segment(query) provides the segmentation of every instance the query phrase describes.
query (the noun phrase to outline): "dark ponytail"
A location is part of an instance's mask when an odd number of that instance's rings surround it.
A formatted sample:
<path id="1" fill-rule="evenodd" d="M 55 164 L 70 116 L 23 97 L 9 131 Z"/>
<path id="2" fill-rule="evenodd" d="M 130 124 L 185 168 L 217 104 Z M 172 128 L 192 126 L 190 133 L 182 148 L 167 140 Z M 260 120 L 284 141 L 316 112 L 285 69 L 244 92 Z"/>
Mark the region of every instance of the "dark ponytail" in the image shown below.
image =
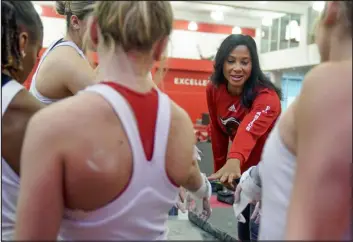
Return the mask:
<path id="1" fill-rule="evenodd" d="M 1 1 L 1 12 L 2 10 L 1 17 L 2 21 L 1 26 L 1 52 L 2 62 L 1 64 L 2 70 L 8 70 L 13 77 L 16 78 L 14 74 L 23 69 L 19 43 L 19 30 L 17 24 L 15 10 L 12 4 L 8 1 Z"/>

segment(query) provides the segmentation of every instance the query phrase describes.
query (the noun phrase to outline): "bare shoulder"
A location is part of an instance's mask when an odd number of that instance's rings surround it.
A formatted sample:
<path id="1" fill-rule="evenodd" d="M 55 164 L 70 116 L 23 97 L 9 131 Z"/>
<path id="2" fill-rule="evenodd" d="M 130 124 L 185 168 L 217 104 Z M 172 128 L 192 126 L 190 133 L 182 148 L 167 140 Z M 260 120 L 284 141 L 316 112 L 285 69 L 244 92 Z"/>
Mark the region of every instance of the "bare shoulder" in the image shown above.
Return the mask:
<path id="1" fill-rule="evenodd" d="M 77 51 L 73 48 L 69 46 L 61 46 L 58 48 L 56 48 L 50 52 L 50 54 L 46 57 L 46 61 L 44 61 L 39 71 L 43 70 L 42 74 L 45 73 L 50 73 L 50 75 L 58 75 L 63 78 L 72 77 L 73 74 L 76 75 L 75 73 L 81 73 L 76 70 L 82 68 L 89 69 L 91 68 L 88 62 L 79 55 Z"/>
<path id="2" fill-rule="evenodd" d="M 299 128 L 303 130 L 303 133 L 310 134 L 316 132 L 327 137 L 333 137 L 339 134 L 343 134 L 352 129 L 351 123 L 352 117 L 352 72 L 351 61 L 343 61 L 345 62 L 329 63 L 323 63 L 312 69 L 305 78 L 296 108 L 295 118 Z"/>
<path id="3" fill-rule="evenodd" d="M 64 138 L 66 143 L 70 143 L 70 139 L 67 139 L 68 135 L 73 136 L 81 134 L 98 124 L 101 119 L 112 113 L 109 104 L 97 94 L 93 93 L 85 93 L 70 97 L 50 105 L 42 109 L 34 115 L 30 122 L 30 128 L 39 129 L 39 133 L 47 137 L 54 137 L 59 140 Z"/>
<path id="4" fill-rule="evenodd" d="M 334 63 L 330 62 L 321 64 L 315 67 L 308 73 L 303 82 L 301 97 L 311 97 L 312 100 L 316 99 L 326 103 L 337 104 L 335 102 L 350 101 L 346 99 L 352 99 L 352 61 L 343 61 Z"/>

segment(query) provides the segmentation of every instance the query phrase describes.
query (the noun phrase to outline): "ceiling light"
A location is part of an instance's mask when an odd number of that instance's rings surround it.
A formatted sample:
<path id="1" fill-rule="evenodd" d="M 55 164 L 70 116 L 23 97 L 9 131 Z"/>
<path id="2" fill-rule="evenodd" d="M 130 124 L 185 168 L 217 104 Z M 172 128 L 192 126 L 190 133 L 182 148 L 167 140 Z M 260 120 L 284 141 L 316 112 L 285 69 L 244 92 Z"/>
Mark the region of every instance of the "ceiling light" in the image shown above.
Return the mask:
<path id="1" fill-rule="evenodd" d="M 188 26 L 188 30 L 193 31 L 197 31 L 198 30 L 198 26 L 196 22 L 190 21 L 192 22 L 189 22 Z"/>
<path id="2" fill-rule="evenodd" d="M 222 21 L 224 20 L 224 16 L 222 11 L 218 10 L 216 11 L 212 11 L 211 14 L 211 18 L 216 21 Z"/>
<path id="3" fill-rule="evenodd" d="M 38 14 L 41 15 L 42 14 L 42 10 L 43 11 L 41 6 L 37 4 L 34 4 L 34 7 Z"/>
<path id="4" fill-rule="evenodd" d="M 236 26 L 236 28 L 235 26 L 232 30 L 232 34 L 242 34 L 242 32 L 241 28 Z"/>
<path id="5" fill-rule="evenodd" d="M 321 12 L 323 11 L 325 6 L 325 2 L 323 1 L 315 1 L 312 6 L 313 10 L 318 11 L 316 12 Z"/>
<path id="6" fill-rule="evenodd" d="M 262 19 L 262 25 L 267 26 L 268 26 L 268 27 L 272 25 L 272 19 L 267 17 L 266 17 Z"/>

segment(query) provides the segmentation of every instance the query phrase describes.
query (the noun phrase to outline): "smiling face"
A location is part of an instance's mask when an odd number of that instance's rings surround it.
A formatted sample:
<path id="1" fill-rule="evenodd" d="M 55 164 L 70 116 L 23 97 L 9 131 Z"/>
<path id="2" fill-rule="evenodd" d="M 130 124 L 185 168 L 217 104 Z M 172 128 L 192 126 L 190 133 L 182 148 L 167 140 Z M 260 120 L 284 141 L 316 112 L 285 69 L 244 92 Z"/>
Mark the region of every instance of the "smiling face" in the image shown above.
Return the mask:
<path id="1" fill-rule="evenodd" d="M 239 45 L 231 51 L 225 61 L 223 65 L 223 74 L 228 83 L 228 91 L 232 92 L 233 89 L 237 93 L 241 92 L 245 83 L 251 75 L 252 67 L 252 62 L 250 52 L 247 46 L 243 45 Z"/>

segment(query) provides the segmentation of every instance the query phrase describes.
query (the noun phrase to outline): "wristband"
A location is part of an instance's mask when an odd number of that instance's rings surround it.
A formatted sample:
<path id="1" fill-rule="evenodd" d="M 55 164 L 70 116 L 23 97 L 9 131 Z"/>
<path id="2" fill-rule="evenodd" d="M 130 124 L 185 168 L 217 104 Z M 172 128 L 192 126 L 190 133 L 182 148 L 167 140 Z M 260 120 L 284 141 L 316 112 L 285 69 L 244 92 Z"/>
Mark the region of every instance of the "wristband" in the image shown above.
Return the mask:
<path id="1" fill-rule="evenodd" d="M 200 188 L 195 192 L 190 192 L 192 196 L 196 197 L 197 199 L 201 199 L 205 198 L 209 199 L 211 197 L 212 193 L 212 188 L 210 183 L 205 175 L 206 174 L 201 174 L 202 178 L 202 184 Z"/>

